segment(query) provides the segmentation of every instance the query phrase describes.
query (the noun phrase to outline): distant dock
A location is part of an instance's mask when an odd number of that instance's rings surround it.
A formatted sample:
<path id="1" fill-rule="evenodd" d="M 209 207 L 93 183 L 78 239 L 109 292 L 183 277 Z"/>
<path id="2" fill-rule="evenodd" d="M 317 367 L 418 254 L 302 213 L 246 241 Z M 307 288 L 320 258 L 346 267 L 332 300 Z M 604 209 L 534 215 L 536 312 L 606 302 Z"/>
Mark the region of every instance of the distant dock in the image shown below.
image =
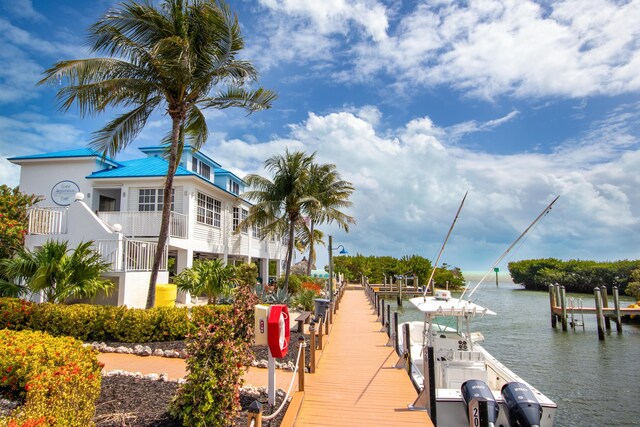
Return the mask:
<path id="1" fill-rule="evenodd" d="M 605 340 L 605 330 L 611 330 L 611 319 L 616 325 L 616 329 L 618 333 L 622 333 L 621 317 L 628 315 L 640 315 L 640 308 L 621 308 L 620 303 L 619 296 L 617 287 L 613 287 L 612 297 L 613 301 L 613 307 L 609 307 L 609 300 L 606 286 L 594 288 L 595 307 L 582 307 L 582 299 L 566 298 L 565 286 L 555 285 L 550 285 L 549 290 L 551 321 L 551 327 L 556 328 L 559 320 L 563 331 L 567 331 L 570 325 L 574 330 L 578 327 L 584 328 L 584 315 L 596 315 L 599 340 Z"/>

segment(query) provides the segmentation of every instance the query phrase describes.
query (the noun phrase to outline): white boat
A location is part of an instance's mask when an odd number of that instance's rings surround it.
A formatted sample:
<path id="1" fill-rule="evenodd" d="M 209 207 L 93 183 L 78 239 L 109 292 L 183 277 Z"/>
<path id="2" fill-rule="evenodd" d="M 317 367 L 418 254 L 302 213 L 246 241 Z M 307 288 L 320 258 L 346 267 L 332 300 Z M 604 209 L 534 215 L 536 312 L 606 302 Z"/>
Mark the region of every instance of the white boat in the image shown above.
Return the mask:
<path id="1" fill-rule="evenodd" d="M 424 321 L 406 322 L 398 326 L 399 347 L 402 354 L 399 365 L 405 364 L 420 395 L 408 409 L 427 410 L 437 427 L 484 426 L 532 426 L 553 427 L 557 405 L 547 397 L 502 364 L 479 344 L 484 338 L 479 332 L 471 332 L 471 320 L 477 316 L 496 315 L 493 311 L 468 301 L 452 298 L 449 291 L 435 290 L 435 296 L 416 297 L 410 300 L 424 315 Z M 408 346 L 403 344 L 409 334 Z"/>

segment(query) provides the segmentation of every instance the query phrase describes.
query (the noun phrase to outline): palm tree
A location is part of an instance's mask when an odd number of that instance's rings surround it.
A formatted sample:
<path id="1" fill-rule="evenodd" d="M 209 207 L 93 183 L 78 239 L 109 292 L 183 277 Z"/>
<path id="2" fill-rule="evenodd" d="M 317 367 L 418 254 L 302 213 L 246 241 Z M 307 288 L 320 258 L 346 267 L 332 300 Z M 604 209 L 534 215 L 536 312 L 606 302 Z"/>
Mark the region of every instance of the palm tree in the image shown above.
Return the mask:
<path id="1" fill-rule="evenodd" d="M 243 196 L 256 202 L 251 208 L 247 217 L 238 228 L 255 224 L 263 230 L 265 236 L 287 236 L 287 252 L 285 266 L 285 273 L 284 288 L 287 293 L 295 239 L 296 224 L 302 219 L 304 213 L 308 211 L 310 205 L 317 204 L 317 200 L 309 193 L 309 172 L 316 153 L 309 155 L 301 151 L 291 152 L 286 150 L 284 155 L 275 155 L 265 161 L 265 169 L 272 174 L 273 180 L 254 174 L 246 176 L 245 180 L 252 190 L 245 192 Z"/>
<path id="2" fill-rule="evenodd" d="M 68 248 L 68 242 L 47 241 L 42 247 L 32 252 L 25 249 L 20 250 L 13 258 L 5 259 L 0 261 L 0 268 L 6 277 L 16 283 L 24 282 L 22 294 L 27 290 L 33 293 L 43 293 L 46 302 L 60 303 L 71 297 L 93 297 L 99 292 L 109 292 L 114 283 L 100 276 L 111 267 L 104 261 L 99 253 L 91 248 L 92 242 L 80 243 L 76 249 L 72 251 Z"/>
<path id="3" fill-rule="evenodd" d="M 318 235 L 315 231 L 315 225 L 335 223 L 347 232 L 349 231 L 349 224 L 354 224 L 356 219 L 342 212 L 340 209 L 351 206 L 352 202 L 349 199 L 355 189 L 349 181 L 343 181 L 334 164 L 312 164 L 310 170 L 310 192 L 318 202 L 309 206 L 309 223 L 307 239 L 309 251 L 309 263 L 307 269 L 307 275 L 311 275 L 311 267 L 315 262 L 316 255 L 315 244 L 318 240 L 319 235 L 321 244 L 322 234 Z"/>
<path id="4" fill-rule="evenodd" d="M 208 299 L 208 304 L 215 304 L 219 295 L 229 291 L 231 287 L 232 280 L 235 275 L 236 268 L 231 265 L 224 265 L 219 259 L 211 260 L 198 261 L 192 268 L 185 269 L 175 277 L 175 282 L 179 290 L 189 292 L 195 296 L 205 294 Z"/>
<path id="5" fill-rule="evenodd" d="M 57 95 L 62 110 L 67 111 L 75 102 L 82 115 L 94 115 L 115 107 L 125 107 L 128 111 L 118 116 L 95 133 L 90 145 L 105 155 L 113 155 L 128 146 L 144 127 L 152 112 L 162 110 L 171 118 L 171 132 L 164 140 L 168 162 L 161 226 L 149 284 L 147 309 L 155 304 L 155 284 L 168 234 L 173 178 L 187 137 L 194 149 L 200 149 L 205 143 L 209 134 L 206 121 L 201 109 L 240 107 L 252 112 L 269 108 L 277 96 L 274 92 L 260 88 L 251 92 L 242 86 L 257 79 L 257 72 L 249 62 L 236 59 L 244 44 L 237 18 L 222 0 L 165 0 L 158 9 L 149 3 L 126 2 L 109 12 L 89 29 L 89 37 L 93 52 L 108 56 L 85 59 L 60 61 L 46 72 L 40 83 L 60 84 L 65 78 L 69 84 L 59 89 Z"/>

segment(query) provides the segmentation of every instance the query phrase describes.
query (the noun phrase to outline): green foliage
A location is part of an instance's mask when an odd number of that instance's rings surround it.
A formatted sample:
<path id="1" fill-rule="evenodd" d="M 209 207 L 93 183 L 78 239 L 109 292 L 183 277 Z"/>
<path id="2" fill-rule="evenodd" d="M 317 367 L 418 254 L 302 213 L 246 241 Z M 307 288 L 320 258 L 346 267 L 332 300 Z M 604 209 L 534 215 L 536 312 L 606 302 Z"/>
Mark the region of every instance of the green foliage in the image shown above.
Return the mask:
<path id="1" fill-rule="evenodd" d="M 631 272 L 630 280 L 625 290 L 625 293 L 633 297 L 638 301 L 640 301 L 640 269 L 636 269 Z"/>
<path id="2" fill-rule="evenodd" d="M 235 278 L 238 285 L 242 285 L 253 286 L 257 283 L 258 273 L 258 267 L 253 263 L 245 263 L 236 267 Z"/>
<path id="3" fill-rule="evenodd" d="M 95 403 L 100 392 L 101 374 L 101 367 L 92 349 L 83 347 L 82 343 L 72 338 L 55 338 L 41 332 L 19 331 L 0 330 L 0 395 L 25 402 L 13 412 L 10 417 L 0 417 L 0 426 L 15 426 L 29 425 L 83 427 L 93 425 L 92 419 L 95 412 Z"/>
<path id="4" fill-rule="evenodd" d="M 433 266 L 429 260 L 419 255 L 405 256 L 399 259 L 389 256 L 366 256 L 358 254 L 354 256 L 339 256 L 333 257 L 334 267 L 335 272 L 344 274 L 347 281 L 360 280 L 361 276 L 365 276 L 369 278 L 369 283 L 383 283 L 386 275 L 388 282 L 394 275 L 409 275 L 413 274 L 417 276 L 419 285 L 423 285 L 427 283 Z M 458 268 L 439 269 L 438 271 L 441 275 L 441 279 L 436 279 L 437 285 L 444 286 L 445 280 L 450 280 L 450 284 L 459 280 L 465 281 Z"/>
<path id="5" fill-rule="evenodd" d="M 233 314 L 236 325 L 236 336 L 249 345 L 253 342 L 254 338 L 255 312 L 255 306 L 260 302 L 254 291 L 254 285 L 250 283 L 244 282 L 239 285 L 235 293 L 235 301 L 233 307 Z"/>
<path id="6" fill-rule="evenodd" d="M 576 260 L 563 261 L 552 258 L 525 260 L 509 263 L 508 268 L 514 283 L 519 284 L 530 290 L 548 290 L 548 285 L 557 284 L 564 286 L 568 292 L 591 293 L 595 287 L 605 286 L 610 293 L 615 285 L 622 291 L 626 288 L 631 279 L 631 275 L 634 270 L 640 269 L 640 260 L 632 261 L 626 260 L 611 262 L 603 262 Z"/>
<path id="7" fill-rule="evenodd" d="M 186 378 L 186 382 L 179 390 L 170 405 L 169 412 L 185 425 L 196 427 L 227 426 L 240 409 L 239 390 L 242 384 L 242 377 L 249 362 L 248 344 L 244 337 L 237 334 L 238 326 L 232 316 L 222 314 L 214 323 L 201 326 L 195 335 L 190 337 L 187 346 L 188 357 L 187 364 L 189 373 Z"/>
<path id="8" fill-rule="evenodd" d="M 68 241 L 61 242 L 50 240 L 41 247 L 32 252 L 21 248 L 12 258 L 0 260 L 0 272 L 15 283 L 25 282 L 27 290 L 34 293 L 43 293 L 46 301 L 63 303 L 66 299 L 73 297 L 93 297 L 99 292 L 108 292 L 113 286 L 112 282 L 100 276 L 110 268 L 98 252 L 91 248 L 92 241 L 81 243 L 72 252 L 68 247 Z"/>
<path id="9" fill-rule="evenodd" d="M 289 278 L 289 282 L 288 291 L 289 294 L 294 295 L 298 293 L 302 288 L 302 284 L 304 280 L 304 276 L 296 275 L 292 274 Z M 285 277 L 280 277 L 277 282 L 279 290 L 285 288 Z"/>
<path id="10" fill-rule="evenodd" d="M 304 289 L 293 298 L 293 304 L 298 308 L 307 311 L 313 311 L 315 306 L 314 300 L 318 297 L 318 293 L 312 289 Z"/>
<path id="11" fill-rule="evenodd" d="M 162 307 L 150 309 L 130 309 L 126 307 L 101 306 L 84 304 L 65 305 L 46 303 L 38 304 L 11 298 L 0 298 L 0 327 L 15 330 L 29 329 L 43 331 L 56 336 L 70 336 L 85 341 L 99 341 L 106 340 L 139 343 L 154 341 L 168 341 L 184 339 L 187 334 L 195 332 L 196 325 L 214 323 L 218 317 L 232 312 L 234 307 L 221 305 L 197 306 L 192 308 L 191 315 L 188 308 Z"/>
<path id="12" fill-rule="evenodd" d="M 434 280 L 436 287 L 444 289 L 448 285 L 448 289 L 457 289 L 464 288 L 465 284 L 464 278 L 460 269 L 456 267 L 450 269 L 446 268 L 437 268 L 434 274 Z"/>
<path id="13" fill-rule="evenodd" d="M 193 296 L 207 295 L 209 304 L 216 303 L 218 296 L 230 293 L 237 268 L 232 265 L 224 265 L 221 260 L 216 259 L 212 260 L 196 261 L 193 267 L 185 269 L 175 276 L 174 281 L 180 291 L 189 291 Z"/>
<path id="14" fill-rule="evenodd" d="M 24 241 L 24 237 L 28 230 L 28 217 L 27 212 L 28 208 L 40 201 L 40 198 L 34 195 L 28 195 L 20 192 L 18 187 L 12 189 L 4 184 L 0 186 L 0 259 L 10 258 L 18 250 L 23 247 Z"/>

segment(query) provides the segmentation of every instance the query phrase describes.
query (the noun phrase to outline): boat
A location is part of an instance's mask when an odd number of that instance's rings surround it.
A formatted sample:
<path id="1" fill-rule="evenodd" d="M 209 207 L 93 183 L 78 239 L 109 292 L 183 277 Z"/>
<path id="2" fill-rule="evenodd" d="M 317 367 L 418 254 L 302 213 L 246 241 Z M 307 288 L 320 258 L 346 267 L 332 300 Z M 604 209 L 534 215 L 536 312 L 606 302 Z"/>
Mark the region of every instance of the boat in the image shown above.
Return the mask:
<path id="1" fill-rule="evenodd" d="M 526 234 L 550 211 L 558 196 L 538 216 L 498 259 L 484 276 L 465 298 L 466 289 L 459 298 L 453 298 L 449 290 L 434 290 L 430 297 L 426 294 L 409 300 L 424 316 L 424 320 L 408 322 L 399 325 L 396 333 L 402 356 L 397 365 L 406 367 L 419 394 L 413 404 L 409 405 L 410 410 L 428 410 L 431 419 L 437 427 L 458 427 L 462 426 L 483 427 L 553 427 L 557 405 L 550 399 L 500 362 L 480 345 L 484 338 L 480 332 L 472 332 L 471 321 L 478 316 L 496 315 L 496 313 L 471 301 L 471 297 L 484 280 Z"/>
<path id="2" fill-rule="evenodd" d="M 398 342 L 404 356 L 403 361 L 419 394 L 416 400 L 408 409 L 428 410 L 436 427 L 484 426 L 532 426 L 553 427 L 557 405 L 550 399 L 500 362 L 479 344 L 485 339 L 480 332 L 472 332 L 471 322 L 475 317 L 497 314 L 489 309 L 472 302 L 451 297 L 450 291 L 436 290 L 434 296 L 412 298 L 410 302 L 424 314 L 424 321 L 405 322 L 399 325 Z"/>

